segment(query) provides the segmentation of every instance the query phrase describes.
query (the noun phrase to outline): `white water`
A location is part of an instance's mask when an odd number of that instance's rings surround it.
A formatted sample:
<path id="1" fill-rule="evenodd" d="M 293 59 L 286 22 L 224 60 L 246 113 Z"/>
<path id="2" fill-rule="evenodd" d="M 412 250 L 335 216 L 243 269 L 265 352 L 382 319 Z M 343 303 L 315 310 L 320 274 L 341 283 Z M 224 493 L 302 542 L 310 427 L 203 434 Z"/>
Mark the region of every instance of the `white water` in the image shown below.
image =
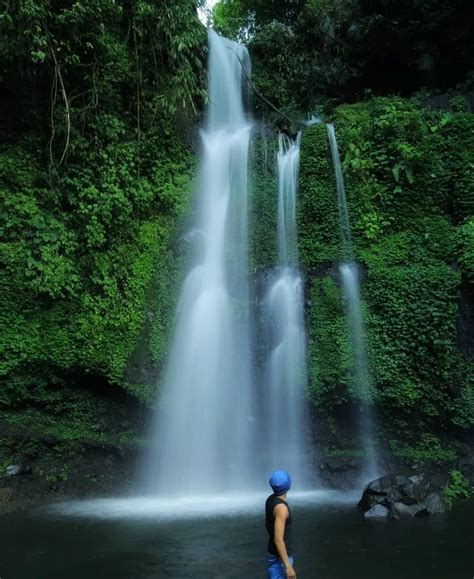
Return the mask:
<path id="1" fill-rule="evenodd" d="M 195 228 L 198 232 L 195 262 L 184 283 L 177 309 L 174 334 L 163 389 L 152 435 L 152 448 L 145 461 L 145 486 L 148 493 L 155 495 L 179 496 L 211 494 L 248 489 L 254 479 L 252 450 L 253 446 L 254 405 L 250 372 L 249 294 L 247 269 L 247 172 L 250 126 L 245 117 L 243 103 L 243 71 L 237 55 L 249 71 L 248 52 L 243 46 L 220 37 L 214 31 L 209 31 L 209 103 L 207 128 L 202 131 L 202 156 Z"/>
<path id="2" fill-rule="evenodd" d="M 278 238 L 279 261 L 281 266 L 297 266 L 298 260 L 296 221 L 296 201 L 300 156 L 300 145 L 301 133 L 299 133 L 296 140 L 293 143 L 286 135 L 280 134 L 279 139 L 279 148 L 277 157 L 278 165 L 278 220 L 277 224 Z"/>
<path id="3" fill-rule="evenodd" d="M 328 123 L 327 128 L 335 174 L 337 190 L 343 261 L 339 268 L 342 281 L 346 316 L 353 357 L 353 370 L 351 374 L 350 387 L 354 395 L 361 403 L 358 418 L 361 444 L 365 457 L 364 471 L 361 476 L 361 481 L 365 483 L 377 477 L 378 473 L 378 465 L 377 454 L 374 442 L 373 388 L 369 367 L 367 353 L 366 333 L 363 319 L 358 268 L 354 260 L 354 256 L 349 216 L 343 175 L 334 127 Z"/>
<path id="4" fill-rule="evenodd" d="M 235 493 L 231 497 L 227 494 L 210 497 L 206 495 L 194 495 L 172 499 L 149 498 L 145 497 L 129 498 L 112 498 L 76 501 L 72 501 L 49 506 L 45 508 L 46 512 L 57 516 L 66 517 L 96 519 L 136 519 L 140 520 L 149 519 L 166 522 L 184 519 L 222 517 L 234 517 L 258 513 L 262 514 L 262 506 L 269 493 L 265 491 L 260 493 Z M 355 504 L 360 498 L 360 491 L 354 491 L 342 492 L 334 491 L 291 492 L 291 507 L 321 504 Z"/>
<path id="5" fill-rule="evenodd" d="M 331 153 L 335 175 L 337 195 L 338 195 L 338 203 L 339 217 L 343 259 L 344 262 L 352 262 L 354 258 L 352 239 L 349 215 L 347 204 L 344 180 L 341 162 L 333 123 L 326 126 L 329 140 Z"/>
<path id="6" fill-rule="evenodd" d="M 359 419 L 361 440 L 365 456 L 365 467 L 361 477 L 363 484 L 378 477 L 377 459 L 374 441 L 374 422 L 372 409 L 373 399 L 373 387 L 369 370 L 364 322 L 362 314 L 359 277 L 356 263 L 340 264 L 339 270 L 342 278 L 348 328 L 352 348 L 354 369 L 351 386 L 353 392 L 361 402 Z"/>
<path id="7" fill-rule="evenodd" d="M 303 283 L 298 268 L 296 217 L 296 203 L 300 150 L 300 134 L 294 142 L 280 134 L 278 157 L 278 232 L 279 266 L 270 277 L 264 304 L 264 315 L 269 351 L 266 363 L 264 408 L 267 430 L 267 443 L 266 462 L 268 470 L 282 468 L 290 472 L 298 489 L 309 485 L 307 430 L 308 424 L 305 399 L 306 379 L 306 336 L 304 324 L 304 308 Z"/>

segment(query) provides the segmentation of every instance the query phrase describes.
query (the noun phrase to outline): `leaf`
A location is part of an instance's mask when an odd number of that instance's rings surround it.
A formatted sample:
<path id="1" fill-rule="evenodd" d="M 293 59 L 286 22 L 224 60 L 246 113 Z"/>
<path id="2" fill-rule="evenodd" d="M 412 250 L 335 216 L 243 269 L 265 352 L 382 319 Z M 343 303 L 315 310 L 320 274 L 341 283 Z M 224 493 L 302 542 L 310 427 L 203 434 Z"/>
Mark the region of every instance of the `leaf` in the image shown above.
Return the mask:
<path id="1" fill-rule="evenodd" d="M 400 167 L 397 163 L 392 169 L 392 172 L 396 182 L 398 182 L 400 177 Z"/>

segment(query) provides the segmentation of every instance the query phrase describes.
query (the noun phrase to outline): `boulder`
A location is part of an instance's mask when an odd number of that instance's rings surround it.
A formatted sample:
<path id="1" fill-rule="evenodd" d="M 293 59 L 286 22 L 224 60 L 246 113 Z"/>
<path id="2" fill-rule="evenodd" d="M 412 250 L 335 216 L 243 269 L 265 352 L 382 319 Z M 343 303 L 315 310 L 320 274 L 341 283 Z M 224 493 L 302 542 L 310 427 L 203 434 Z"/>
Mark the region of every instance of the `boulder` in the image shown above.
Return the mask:
<path id="1" fill-rule="evenodd" d="M 397 519 L 400 518 L 406 518 L 427 516 L 429 514 L 426 509 L 426 505 L 424 502 L 411 504 L 408 505 L 401 502 L 398 502 L 391 506 L 391 518 Z"/>
<path id="2" fill-rule="evenodd" d="M 398 519 L 404 517 L 421 517 L 436 513 L 444 512 L 445 508 L 442 497 L 442 491 L 447 482 L 447 476 L 438 474 L 430 475 L 425 473 L 407 474 L 393 473 L 372 481 L 365 489 L 358 505 L 359 510 L 367 516 L 376 507 L 381 506 L 387 511 L 389 518 Z M 377 512 L 384 512 L 379 509 Z"/>
<path id="3" fill-rule="evenodd" d="M 373 507 L 364 513 L 364 517 L 367 519 L 387 519 L 389 515 L 389 510 L 384 506 L 380 504 L 378 504 Z"/>
<path id="4" fill-rule="evenodd" d="M 445 510 L 442 498 L 439 494 L 433 493 L 427 496 L 426 503 L 426 509 L 429 514 L 437 513 L 441 513 L 445 511 Z"/>
<path id="5" fill-rule="evenodd" d="M 13 464 L 6 467 L 6 473 L 7 475 L 12 476 L 17 475 L 22 473 L 22 468 L 21 466 L 17 464 Z"/>

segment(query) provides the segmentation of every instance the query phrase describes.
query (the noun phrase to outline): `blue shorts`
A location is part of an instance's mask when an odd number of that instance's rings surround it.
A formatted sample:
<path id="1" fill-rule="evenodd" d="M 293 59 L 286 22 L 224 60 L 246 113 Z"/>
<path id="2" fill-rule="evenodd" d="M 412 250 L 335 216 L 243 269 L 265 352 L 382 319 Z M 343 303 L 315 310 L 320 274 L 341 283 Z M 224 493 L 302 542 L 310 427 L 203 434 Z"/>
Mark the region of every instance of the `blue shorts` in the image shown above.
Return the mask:
<path id="1" fill-rule="evenodd" d="M 285 566 L 282 561 L 279 557 L 271 554 L 267 554 L 267 579 L 287 579 L 287 575 Z M 289 556 L 288 558 L 292 566 L 293 564 L 293 557 Z"/>

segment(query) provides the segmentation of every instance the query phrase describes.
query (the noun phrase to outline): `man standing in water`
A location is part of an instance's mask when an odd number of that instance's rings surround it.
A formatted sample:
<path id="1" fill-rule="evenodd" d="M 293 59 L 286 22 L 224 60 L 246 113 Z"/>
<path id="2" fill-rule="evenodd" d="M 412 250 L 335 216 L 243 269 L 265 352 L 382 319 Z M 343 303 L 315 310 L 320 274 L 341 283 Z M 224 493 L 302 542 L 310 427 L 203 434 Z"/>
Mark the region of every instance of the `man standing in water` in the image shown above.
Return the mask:
<path id="1" fill-rule="evenodd" d="M 289 474 L 281 469 L 273 473 L 269 481 L 273 494 L 268 497 L 265 504 L 266 528 L 269 535 L 267 561 L 267 575 L 268 579 L 279 579 L 296 578 L 296 574 L 293 568 L 292 545 L 291 512 L 286 500 L 287 493 L 291 486 L 291 479 Z"/>

